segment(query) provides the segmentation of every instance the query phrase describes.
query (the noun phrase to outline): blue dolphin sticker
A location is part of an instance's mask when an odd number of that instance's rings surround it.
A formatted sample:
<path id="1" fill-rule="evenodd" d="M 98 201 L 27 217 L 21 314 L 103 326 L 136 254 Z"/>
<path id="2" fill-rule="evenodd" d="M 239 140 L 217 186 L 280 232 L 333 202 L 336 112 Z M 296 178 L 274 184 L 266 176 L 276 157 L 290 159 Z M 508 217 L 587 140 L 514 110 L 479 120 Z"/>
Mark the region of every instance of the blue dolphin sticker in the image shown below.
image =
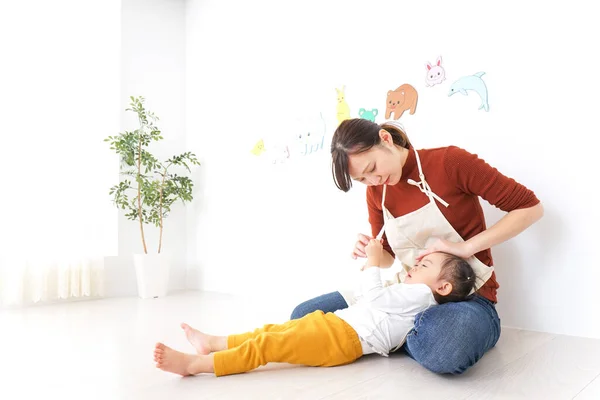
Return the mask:
<path id="1" fill-rule="evenodd" d="M 487 88 L 484 81 L 481 77 L 486 73 L 484 72 L 479 72 L 473 75 L 463 77 L 454 82 L 451 86 L 450 90 L 448 94 L 449 97 L 457 93 L 460 93 L 464 95 L 468 95 L 467 91 L 470 90 L 475 91 L 480 97 L 482 102 L 479 108 L 480 110 L 483 109 L 487 112 L 489 111 L 488 94 Z"/>

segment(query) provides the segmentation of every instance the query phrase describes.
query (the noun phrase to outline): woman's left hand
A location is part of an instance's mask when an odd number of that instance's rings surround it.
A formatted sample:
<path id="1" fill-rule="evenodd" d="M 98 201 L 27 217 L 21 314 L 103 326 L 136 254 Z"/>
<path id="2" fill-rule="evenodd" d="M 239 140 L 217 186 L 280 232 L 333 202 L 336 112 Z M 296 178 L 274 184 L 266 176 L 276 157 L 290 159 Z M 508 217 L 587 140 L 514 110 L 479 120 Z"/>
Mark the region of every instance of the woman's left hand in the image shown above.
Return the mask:
<path id="1" fill-rule="evenodd" d="M 442 252 L 447 253 L 466 259 L 473 255 L 470 250 L 466 242 L 455 243 L 442 239 L 438 239 L 426 249 L 420 253 L 416 259 L 417 262 L 421 261 L 423 258 L 429 254 L 437 252 Z"/>

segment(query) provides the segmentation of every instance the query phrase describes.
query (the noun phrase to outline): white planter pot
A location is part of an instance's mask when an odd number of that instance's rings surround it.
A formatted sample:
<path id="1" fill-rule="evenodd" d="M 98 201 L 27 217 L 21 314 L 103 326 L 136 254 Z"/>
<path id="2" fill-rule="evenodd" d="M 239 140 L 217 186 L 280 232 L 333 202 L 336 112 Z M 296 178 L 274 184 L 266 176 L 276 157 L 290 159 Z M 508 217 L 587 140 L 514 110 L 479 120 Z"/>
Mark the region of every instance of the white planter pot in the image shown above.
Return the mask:
<path id="1" fill-rule="evenodd" d="M 167 256 L 163 254 L 135 254 L 134 259 L 139 297 L 143 299 L 161 297 L 167 296 L 169 282 L 169 260 Z"/>

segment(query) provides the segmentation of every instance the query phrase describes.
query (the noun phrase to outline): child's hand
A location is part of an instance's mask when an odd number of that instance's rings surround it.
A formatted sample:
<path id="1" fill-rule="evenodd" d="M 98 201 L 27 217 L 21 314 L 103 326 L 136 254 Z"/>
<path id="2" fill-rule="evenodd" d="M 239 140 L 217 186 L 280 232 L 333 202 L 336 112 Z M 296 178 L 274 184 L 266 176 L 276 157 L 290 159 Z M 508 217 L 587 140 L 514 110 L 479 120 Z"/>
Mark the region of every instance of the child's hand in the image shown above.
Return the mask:
<path id="1" fill-rule="evenodd" d="M 380 260 L 383 249 L 382 242 L 378 239 L 371 239 L 365 248 L 365 251 L 369 260 L 367 261 L 370 263 L 374 263 L 378 265 Z"/>

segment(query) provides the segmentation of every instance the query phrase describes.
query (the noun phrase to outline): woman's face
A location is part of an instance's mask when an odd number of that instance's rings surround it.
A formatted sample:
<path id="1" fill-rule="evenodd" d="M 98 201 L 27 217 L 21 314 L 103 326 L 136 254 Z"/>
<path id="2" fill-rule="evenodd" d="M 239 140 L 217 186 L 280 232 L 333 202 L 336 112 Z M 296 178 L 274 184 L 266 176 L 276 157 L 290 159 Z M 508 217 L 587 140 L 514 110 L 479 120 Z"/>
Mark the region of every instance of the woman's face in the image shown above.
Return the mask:
<path id="1" fill-rule="evenodd" d="M 395 185 L 400 181 L 402 174 L 402 162 L 403 152 L 394 145 L 391 135 L 385 130 L 380 130 L 381 143 L 373 147 L 367 151 L 349 156 L 349 172 L 352 179 L 370 186 L 387 184 L 388 185 Z"/>

